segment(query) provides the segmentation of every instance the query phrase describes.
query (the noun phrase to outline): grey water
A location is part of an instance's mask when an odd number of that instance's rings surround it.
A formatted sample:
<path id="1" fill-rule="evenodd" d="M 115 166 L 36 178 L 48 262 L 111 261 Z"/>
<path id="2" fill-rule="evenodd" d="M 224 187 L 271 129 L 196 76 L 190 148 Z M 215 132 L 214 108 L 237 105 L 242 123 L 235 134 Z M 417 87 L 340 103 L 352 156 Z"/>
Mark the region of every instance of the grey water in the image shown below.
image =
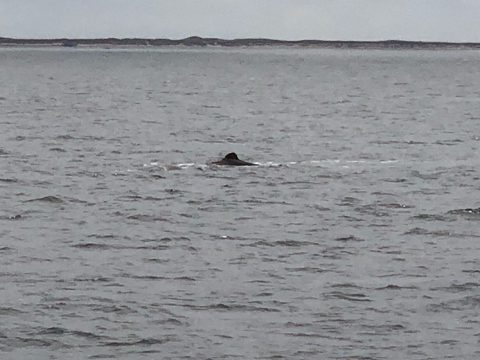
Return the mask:
<path id="1" fill-rule="evenodd" d="M 259 48 L 237 49 L 105 49 L 1 48 L 0 57 L 0 359 L 480 359 L 480 51 L 396 51 Z M 210 164 L 233 150 L 242 159 L 259 164 L 254 167 L 223 167 Z"/>

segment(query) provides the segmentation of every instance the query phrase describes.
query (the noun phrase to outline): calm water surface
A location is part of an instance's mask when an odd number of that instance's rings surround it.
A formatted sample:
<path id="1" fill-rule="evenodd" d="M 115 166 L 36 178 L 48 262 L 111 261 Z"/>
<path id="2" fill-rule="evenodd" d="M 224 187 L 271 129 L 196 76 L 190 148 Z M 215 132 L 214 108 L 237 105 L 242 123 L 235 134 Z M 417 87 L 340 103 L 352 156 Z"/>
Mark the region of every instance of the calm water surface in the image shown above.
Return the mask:
<path id="1" fill-rule="evenodd" d="M 0 359 L 480 359 L 480 155 L 480 52 L 372 51 L 273 49 L 182 49 L 138 50 L 79 49 L 0 49 Z M 260 166 L 244 168 L 224 168 L 208 164 L 232 151 Z"/>

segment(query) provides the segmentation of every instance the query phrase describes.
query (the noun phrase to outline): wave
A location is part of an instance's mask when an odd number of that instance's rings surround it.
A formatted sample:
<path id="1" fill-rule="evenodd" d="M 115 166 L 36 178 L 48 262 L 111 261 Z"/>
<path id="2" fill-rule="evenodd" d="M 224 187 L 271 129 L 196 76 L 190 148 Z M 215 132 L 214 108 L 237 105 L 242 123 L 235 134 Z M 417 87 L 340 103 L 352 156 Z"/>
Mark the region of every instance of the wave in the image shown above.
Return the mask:
<path id="1" fill-rule="evenodd" d="M 51 196 L 46 196 L 44 197 L 27 200 L 24 202 L 37 202 L 56 203 L 64 203 L 64 200 L 59 197 L 50 195 Z"/>
<path id="2" fill-rule="evenodd" d="M 293 167 L 297 166 L 314 167 L 333 167 L 337 166 L 345 168 L 351 167 L 359 164 L 372 165 L 385 165 L 398 163 L 401 160 L 393 159 L 388 159 L 372 161 L 373 160 L 354 159 L 350 160 L 340 159 L 324 159 L 320 160 L 295 161 L 281 162 L 268 161 L 262 162 L 252 162 L 258 167 Z M 209 169 L 228 168 L 239 168 L 252 170 L 252 167 L 241 167 L 221 166 L 210 163 L 197 163 L 193 162 L 189 163 L 166 164 L 162 164 L 156 161 L 151 161 L 153 162 L 143 164 L 143 168 L 159 168 L 165 171 L 193 169 L 205 170 Z"/>
<path id="3" fill-rule="evenodd" d="M 463 209 L 454 209 L 447 212 L 447 214 L 458 215 L 480 215 L 480 208 L 465 208 Z"/>

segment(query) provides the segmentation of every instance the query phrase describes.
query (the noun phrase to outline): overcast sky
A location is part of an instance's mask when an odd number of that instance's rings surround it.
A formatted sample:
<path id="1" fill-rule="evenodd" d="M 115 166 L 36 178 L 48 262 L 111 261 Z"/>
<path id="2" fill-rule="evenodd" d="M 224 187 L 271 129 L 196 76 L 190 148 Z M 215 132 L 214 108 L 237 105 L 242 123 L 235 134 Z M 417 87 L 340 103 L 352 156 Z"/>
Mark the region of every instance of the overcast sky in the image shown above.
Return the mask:
<path id="1" fill-rule="evenodd" d="M 480 42 L 480 0 L 0 0 L 0 36 L 7 37 L 49 38 L 56 37 L 121 37 L 182 38 L 194 35 L 206 37 L 236 38 L 251 37 L 262 37 L 282 39 L 373 40 L 396 39 L 434 41 L 463 41 Z"/>

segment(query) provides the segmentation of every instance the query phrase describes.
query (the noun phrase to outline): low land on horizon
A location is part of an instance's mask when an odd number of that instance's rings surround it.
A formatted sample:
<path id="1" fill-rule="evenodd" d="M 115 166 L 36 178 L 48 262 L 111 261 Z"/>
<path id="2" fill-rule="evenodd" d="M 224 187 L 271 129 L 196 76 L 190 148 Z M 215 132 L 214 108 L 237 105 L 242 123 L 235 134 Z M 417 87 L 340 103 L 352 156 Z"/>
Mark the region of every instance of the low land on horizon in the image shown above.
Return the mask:
<path id="1" fill-rule="evenodd" d="M 67 47 L 84 46 L 179 46 L 199 47 L 206 46 L 231 47 L 268 46 L 305 47 L 361 49 L 480 49 L 480 43 L 437 42 L 393 40 L 373 41 L 347 41 L 325 40 L 282 40 L 259 38 L 255 38 L 235 39 L 231 40 L 216 38 L 205 38 L 193 36 L 183 39 L 176 40 L 161 38 L 86 38 L 28 39 L 0 37 L 0 46 L 63 46 Z"/>

